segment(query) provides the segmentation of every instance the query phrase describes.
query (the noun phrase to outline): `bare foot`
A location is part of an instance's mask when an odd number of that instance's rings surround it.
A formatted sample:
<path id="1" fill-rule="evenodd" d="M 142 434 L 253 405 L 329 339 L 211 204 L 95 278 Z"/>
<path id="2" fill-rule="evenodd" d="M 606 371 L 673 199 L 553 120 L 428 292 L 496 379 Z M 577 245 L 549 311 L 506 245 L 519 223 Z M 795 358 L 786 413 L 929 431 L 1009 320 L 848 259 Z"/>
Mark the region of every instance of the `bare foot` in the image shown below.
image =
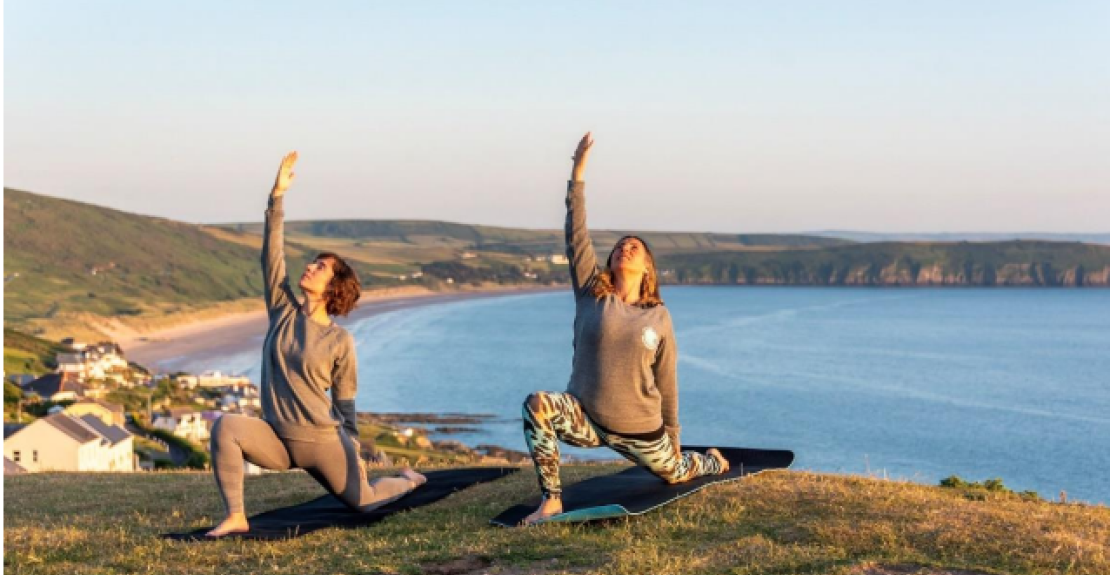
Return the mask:
<path id="1" fill-rule="evenodd" d="M 219 537 L 234 533 L 244 533 L 249 531 L 249 524 L 244 513 L 232 513 L 220 524 L 206 534 L 209 537 Z"/>
<path id="2" fill-rule="evenodd" d="M 707 450 L 706 454 L 712 457 L 717 460 L 721 467 L 721 474 L 728 472 L 730 467 L 728 460 L 720 453 L 718 449 L 714 448 L 711 448 Z"/>
<path id="3" fill-rule="evenodd" d="M 425 476 L 408 467 L 404 467 L 400 472 L 400 476 L 410 480 L 413 484 L 414 489 L 427 482 L 427 480 Z"/>
<path id="4" fill-rule="evenodd" d="M 522 525 L 531 525 L 541 520 L 563 513 L 563 508 L 561 498 L 557 497 L 546 497 L 546 495 L 537 510 L 528 516 L 522 521 Z"/>

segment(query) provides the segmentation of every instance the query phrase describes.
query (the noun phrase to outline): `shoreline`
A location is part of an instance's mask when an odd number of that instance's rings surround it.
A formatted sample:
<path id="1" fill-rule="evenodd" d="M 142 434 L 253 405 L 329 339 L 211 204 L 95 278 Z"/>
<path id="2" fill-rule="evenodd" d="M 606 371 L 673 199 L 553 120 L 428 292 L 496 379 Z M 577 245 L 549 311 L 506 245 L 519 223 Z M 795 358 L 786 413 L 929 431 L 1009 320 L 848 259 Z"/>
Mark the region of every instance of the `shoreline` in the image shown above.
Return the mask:
<path id="1" fill-rule="evenodd" d="M 264 308 L 254 311 L 229 314 L 215 318 L 196 321 L 129 338 L 122 339 L 118 342 L 125 351 L 128 360 L 156 371 L 160 364 L 185 358 L 195 359 L 248 351 L 257 347 L 257 340 L 264 336 L 268 324 Z M 357 308 L 347 317 L 338 322 L 342 325 L 396 310 L 476 299 L 562 291 L 566 286 L 507 286 L 495 288 L 484 288 L 446 292 L 436 292 L 425 289 L 364 291 Z"/>

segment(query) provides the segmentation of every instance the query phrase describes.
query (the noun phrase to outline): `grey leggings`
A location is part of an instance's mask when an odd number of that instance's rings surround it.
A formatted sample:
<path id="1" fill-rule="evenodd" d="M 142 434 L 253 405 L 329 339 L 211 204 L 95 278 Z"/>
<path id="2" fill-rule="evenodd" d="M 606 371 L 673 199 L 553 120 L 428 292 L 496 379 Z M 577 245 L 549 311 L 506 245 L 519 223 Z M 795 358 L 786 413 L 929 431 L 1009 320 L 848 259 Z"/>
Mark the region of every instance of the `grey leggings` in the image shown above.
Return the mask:
<path id="1" fill-rule="evenodd" d="M 378 478 L 368 483 L 360 478 L 360 461 L 354 444 L 341 429 L 334 440 L 319 442 L 297 441 L 279 438 L 269 424 L 261 419 L 228 413 L 215 422 L 210 441 L 214 475 L 228 513 L 243 513 L 244 460 L 270 470 L 304 469 L 325 488 L 351 508 L 363 512 L 367 512 L 397 499 L 415 488 L 410 480 L 400 477 Z"/>

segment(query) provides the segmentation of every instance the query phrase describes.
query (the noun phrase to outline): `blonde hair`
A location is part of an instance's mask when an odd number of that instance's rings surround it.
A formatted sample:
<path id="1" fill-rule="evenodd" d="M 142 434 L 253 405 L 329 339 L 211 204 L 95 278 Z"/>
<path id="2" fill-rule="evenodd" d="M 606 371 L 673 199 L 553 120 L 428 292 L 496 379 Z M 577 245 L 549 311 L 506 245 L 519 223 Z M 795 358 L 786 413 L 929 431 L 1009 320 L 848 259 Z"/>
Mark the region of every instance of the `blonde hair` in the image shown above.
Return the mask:
<path id="1" fill-rule="evenodd" d="M 593 294 L 598 300 L 612 294 L 616 294 L 613 271 L 609 265 L 614 254 L 624 241 L 630 239 L 636 239 L 644 246 L 646 258 L 648 264 L 640 285 L 640 299 L 635 305 L 648 308 L 664 305 L 659 292 L 657 270 L 654 256 L 648 244 L 640 237 L 633 235 L 627 235 L 618 240 L 607 257 L 604 270 L 596 278 L 592 290 Z"/>

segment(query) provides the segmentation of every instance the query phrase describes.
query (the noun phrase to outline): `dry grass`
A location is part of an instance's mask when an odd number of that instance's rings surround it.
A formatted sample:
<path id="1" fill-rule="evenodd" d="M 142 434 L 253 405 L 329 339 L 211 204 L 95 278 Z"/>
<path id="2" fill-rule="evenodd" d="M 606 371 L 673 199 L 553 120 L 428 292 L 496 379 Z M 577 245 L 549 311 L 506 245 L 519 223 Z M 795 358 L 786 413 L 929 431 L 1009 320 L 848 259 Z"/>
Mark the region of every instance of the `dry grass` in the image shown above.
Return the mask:
<path id="1" fill-rule="evenodd" d="M 9 573 L 442 573 L 604 573 L 608 574 L 681 573 L 823 573 L 850 575 L 1110 574 L 1110 508 L 1023 501 L 1008 495 L 988 495 L 984 501 L 973 501 L 952 490 L 883 480 L 793 472 L 766 473 L 737 483 L 715 486 L 644 517 L 600 524 L 511 529 L 488 527 L 487 520 L 511 503 L 534 495 L 534 476 L 529 469 L 510 478 L 472 488 L 433 505 L 397 516 L 366 530 L 328 530 L 284 542 L 223 541 L 196 545 L 158 539 L 161 532 L 189 530 L 213 524 L 222 511 L 210 476 L 200 473 L 167 473 L 136 475 L 31 475 L 5 478 L 5 570 Z M 255 512 L 311 499 L 321 491 L 304 473 L 294 472 L 248 479 L 248 511 Z M 606 466 L 566 467 L 567 483 L 614 470 Z"/>

